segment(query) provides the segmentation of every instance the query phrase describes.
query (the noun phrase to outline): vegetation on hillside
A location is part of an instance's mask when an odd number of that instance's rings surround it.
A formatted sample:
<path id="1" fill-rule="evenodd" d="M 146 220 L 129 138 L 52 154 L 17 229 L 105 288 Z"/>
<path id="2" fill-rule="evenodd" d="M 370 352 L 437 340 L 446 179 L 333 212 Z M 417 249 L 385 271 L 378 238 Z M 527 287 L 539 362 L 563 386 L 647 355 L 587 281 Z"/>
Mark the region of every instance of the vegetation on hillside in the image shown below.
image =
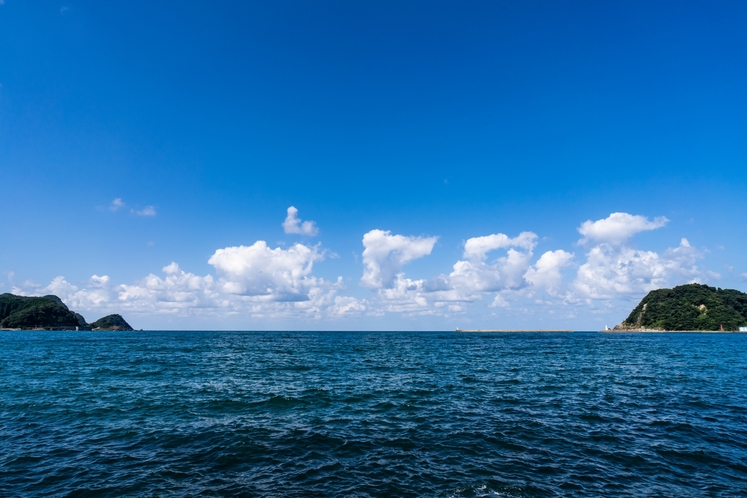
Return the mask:
<path id="1" fill-rule="evenodd" d="M 130 331 L 134 329 L 125 321 L 121 315 L 117 314 L 111 314 L 100 319 L 90 324 L 91 328 L 95 330 L 109 330 Z"/>
<path id="2" fill-rule="evenodd" d="M 747 324 L 747 293 L 729 289 L 722 289 L 700 284 L 688 284 L 668 289 L 660 289 L 649 292 L 623 323 L 623 327 L 632 328 L 659 329 L 670 331 L 717 331 L 723 326 L 724 331 L 733 331 Z"/>
<path id="3" fill-rule="evenodd" d="M 17 296 L 7 293 L 0 295 L 0 328 L 20 328 L 24 329 L 43 328 L 65 329 L 86 328 L 87 326 L 83 317 L 69 310 L 67 306 L 56 296 L 31 297 Z"/>
<path id="4" fill-rule="evenodd" d="M 109 315 L 89 325 L 85 320 L 83 316 L 70 310 L 59 297 L 52 295 L 37 297 L 18 296 L 8 293 L 0 294 L 0 328 L 27 329 L 73 330 L 77 328 L 81 330 L 88 330 L 95 328 L 102 330 L 134 330 L 119 314 Z"/>

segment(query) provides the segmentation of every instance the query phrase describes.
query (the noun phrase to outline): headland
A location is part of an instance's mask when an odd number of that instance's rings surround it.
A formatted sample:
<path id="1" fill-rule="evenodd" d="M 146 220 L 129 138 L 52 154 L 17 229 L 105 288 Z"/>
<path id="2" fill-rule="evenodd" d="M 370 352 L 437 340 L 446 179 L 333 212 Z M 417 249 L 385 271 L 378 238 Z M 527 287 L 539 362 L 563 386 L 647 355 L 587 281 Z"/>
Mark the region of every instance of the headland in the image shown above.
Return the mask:
<path id="1" fill-rule="evenodd" d="M 747 333 L 747 294 L 733 289 L 723 289 L 700 284 L 688 284 L 669 289 L 665 288 L 649 292 L 622 323 L 610 329 L 606 328 L 601 332 L 616 333 L 658 333 L 669 332 L 692 333 Z"/>

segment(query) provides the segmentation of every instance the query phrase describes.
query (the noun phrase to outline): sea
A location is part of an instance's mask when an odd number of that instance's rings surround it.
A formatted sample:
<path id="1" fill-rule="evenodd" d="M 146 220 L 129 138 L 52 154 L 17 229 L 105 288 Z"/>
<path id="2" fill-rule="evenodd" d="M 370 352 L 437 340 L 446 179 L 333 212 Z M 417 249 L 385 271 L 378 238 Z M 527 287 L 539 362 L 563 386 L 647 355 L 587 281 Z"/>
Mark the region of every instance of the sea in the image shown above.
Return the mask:
<path id="1" fill-rule="evenodd" d="M 99 496 L 395 497 L 656 496 L 747 496 L 747 334 L 472 333 L 436 332 L 40 332 L 0 331 L 0 497 Z"/>

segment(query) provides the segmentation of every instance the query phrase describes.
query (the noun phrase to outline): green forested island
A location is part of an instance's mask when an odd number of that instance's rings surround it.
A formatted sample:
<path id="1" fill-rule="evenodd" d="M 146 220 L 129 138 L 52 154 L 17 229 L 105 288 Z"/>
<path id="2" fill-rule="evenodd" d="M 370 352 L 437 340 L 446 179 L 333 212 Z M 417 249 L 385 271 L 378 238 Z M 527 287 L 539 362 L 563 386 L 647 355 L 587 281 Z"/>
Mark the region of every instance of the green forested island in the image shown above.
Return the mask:
<path id="1" fill-rule="evenodd" d="M 52 295 L 37 297 L 18 296 L 8 293 L 0 294 L 0 328 L 7 329 L 85 330 L 133 330 L 131 326 L 118 314 L 106 316 L 88 325 L 83 316 L 70 310 L 59 297 Z"/>
<path id="2" fill-rule="evenodd" d="M 689 284 L 667 289 L 660 289 L 649 292 L 621 325 L 616 326 L 613 330 L 620 331 L 642 330 L 647 331 L 736 331 L 741 327 L 747 326 L 747 294 L 736 290 L 716 288 L 700 284 Z"/>
<path id="3" fill-rule="evenodd" d="M 121 330 L 125 331 L 134 329 L 118 314 L 110 314 L 90 324 L 90 327 L 94 330 Z"/>

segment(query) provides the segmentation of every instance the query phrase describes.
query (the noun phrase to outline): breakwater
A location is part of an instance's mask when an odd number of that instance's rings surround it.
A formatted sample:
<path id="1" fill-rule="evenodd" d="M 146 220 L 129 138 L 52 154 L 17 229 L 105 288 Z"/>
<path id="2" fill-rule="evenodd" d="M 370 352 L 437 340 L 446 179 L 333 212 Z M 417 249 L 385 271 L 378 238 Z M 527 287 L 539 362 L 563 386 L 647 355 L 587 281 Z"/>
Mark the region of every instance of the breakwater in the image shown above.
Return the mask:
<path id="1" fill-rule="evenodd" d="M 466 333 L 570 333 L 574 330 L 562 329 L 494 329 L 456 329 L 455 332 Z"/>

